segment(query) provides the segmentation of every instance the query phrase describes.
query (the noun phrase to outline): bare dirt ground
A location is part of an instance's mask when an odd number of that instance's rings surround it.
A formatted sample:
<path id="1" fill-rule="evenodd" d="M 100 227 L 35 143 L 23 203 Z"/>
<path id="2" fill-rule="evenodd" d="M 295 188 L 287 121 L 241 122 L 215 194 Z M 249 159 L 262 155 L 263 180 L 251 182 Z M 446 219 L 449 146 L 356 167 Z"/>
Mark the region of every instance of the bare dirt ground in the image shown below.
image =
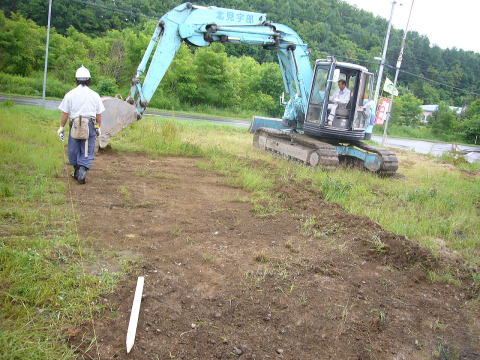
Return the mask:
<path id="1" fill-rule="evenodd" d="M 480 322 L 477 304 L 468 288 L 430 282 L 426 278 L 426 270 L 441 267 L 438 260 L 403 237 L 387 232 L 367 218 L 349 214 L 337 205 L 323 201 L 307 187 L 277 189 L 285 195 L 285 210 L 274 217 L 259 218 L 245 199 L 250 196 L 248 192 L 225 185 L 225 177 L 197 168 L 196 159 L 172 157 L 150 158 L 145 155 L 107 152 L 98 157 L 84 187 L 71 183 L 77 210 L 81 215 L 80 230 L 82 236 L 94 238 L 93 245 L 106 261 L 88 270 L 93 272 L 114 266 L 113 256 L 137 258 L 140 270 L 121 283 L 116 292 L 104 299 L 109 309 L 95 319 L 96 342 L 90 347 L 80 345 L 79 358 L 108 359 L 391 359 L 480 359 Z M 125 349 L 125 339 L 136 280 L 138 274 L 146 275 L 144 293 L 135 347 L 127 357 Z M 72 333 L 71 345 L 87 344 L 93 336 L 92 327 L 87 326 Z M 301 223 L 312 214 L 320 225 L 302 230 Z"/>

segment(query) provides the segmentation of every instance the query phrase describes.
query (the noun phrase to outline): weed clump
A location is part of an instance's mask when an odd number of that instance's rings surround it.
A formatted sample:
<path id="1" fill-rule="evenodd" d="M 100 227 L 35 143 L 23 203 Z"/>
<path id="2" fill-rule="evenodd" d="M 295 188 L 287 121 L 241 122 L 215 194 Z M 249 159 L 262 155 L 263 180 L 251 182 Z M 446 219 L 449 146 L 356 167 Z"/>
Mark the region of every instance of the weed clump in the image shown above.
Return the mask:
<path id="1" fill-rule="evenodd" d="M 260 263 L 266 263 L 270 260 L 269 259 L 264 250 L 262 250 L 256 255 L 255 260 Z"/>

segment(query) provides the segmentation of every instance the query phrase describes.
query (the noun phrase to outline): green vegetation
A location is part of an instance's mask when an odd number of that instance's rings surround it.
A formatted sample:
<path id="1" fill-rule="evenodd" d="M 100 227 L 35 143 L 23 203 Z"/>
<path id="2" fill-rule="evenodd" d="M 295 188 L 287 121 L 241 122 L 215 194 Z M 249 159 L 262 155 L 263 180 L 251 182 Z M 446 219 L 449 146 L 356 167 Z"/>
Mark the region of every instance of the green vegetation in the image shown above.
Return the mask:
<path id="1" fill-rule="evenodd" d="M 75 355 L 65 342 L 66 337 L 79 326 L 91 322 L 92 314 L 100 308 L 96 301 L 100 294 L 111 291 L 117 279 L 116 275 L 103 270 L 99 276 L 83 272 L 82 263 L 93 260 L 93 255 L 86 249 L 76 233 L 76 216 L 72 211 L 65 183 L 58 179 L 65 178 L 63 148 L 55 133 L 58 117 L 58 113 L 31 107 L 17 107 L 5 102 L 0 108 L 0 227 L 0 359 L 73 359 Z"/>
<path id="2" fill-rule="evenodd" d="M 420 123 L 420 119 L 422 112 L 420 105 L 422 105 L 422 101 L 409 92 L 405 94 L 401 95 L 394 99 L 394 105 L 392 111 L 391 120 L 393 124 L 404 125 L 409 127 L 418 125 Z"/>
<path id="3" fill-rule="evenodd" d="M 461 135 L 452 133 L 441 134 L 437 134 L 433 133 L 431 128 L 427 126 L 419 126 L 413 127 L 401 125 L 397 125 L 393 123 L 388 125 L 388 136 L 393 137 L 424 140 L 429 141 L 461 143 L 465 143 L 465 139 Z M 383 135 L 384 126 L 374 126 L 374 135 Z"/>
<path id="4" fill-rule="evenodd" d="M 112 143 L 116 149 L 134 151 L 146 151 L 152 154 L 189 155 L 205 157 L 198 166 L 223 173 L 231 184 L 249 189 L 253 192 L 251 200 L 255 210 L 259 216 L 269 216 L 283 210 L 281 185 L 293 182 L 303 183 L 311 182 L 314 189 L 318 190 L 326 200 L 337 202 L 350 212 L 365 215 L 380 223 L 384 227 L 396 233 L 404 235 L 438 252 L 445 247 L 457 251 L 473 263 L 480 263 L 480 232 L 478 226 L 480 219 L 479 205 L 480 183 L 476 178 L 478 171 L 470 174 L 463 173 L 454 167 L 446 167 L 438 160 L 411 153 L 400 153 L 400 172 L 406 177 L 398 178 L 383 178 L 358 169 L 344 168 L 334 171 L 310 168 L 281 160 L 254 150 L 251 144 L 251 135 L 237 128 L 192 122 L 145 118 L 121 133 Z M 168 123 L 168 128 L 175 124 L 176 143 L 168 145 L 158 129 Z M 311 232 L 311 219 L 305 219 L 304 231 Z M 381 244 L 373 243 L 372 248 L 378 249 Z"/>
<path id="5" fill-rule="evenodd" d="M 280 115 L 282 111 L 278 98 L 283 89 L 283 82 L 279 66 L 272 63 L 260 64 L 251 57 L 228 57 L 224 45 L 217 43 L 209 47 L 193 50 L 183 44 L 156 93 L 149 103 L 149 107 L 173 110 L 200 111 L 222 115 L 226 113 L 249 118 L 252 113 L 274 116 Z M 47 83 L 47 96 L 61 97 L 74 86 L 74 75 L 76 68 L 83 64 L 88 67 L 92 75 L 92 88 L 102 95 L 128 94 L 132 77 L 151 36 L 154 23 L 147 23 L 143 29 L 126 29 L 109 31 L 101 37 L 93 38 L 79 32 L 72 27 L 67 30 L 65 36 L 52 31 L 49 55 L 49 77 Z M 7 19 L 0 10 L 0 51 L 6 56 L 0 56 L 0 92 L 14 94 L 40 96 L 42 91 L 43 79 L 42 75 L 45 29 L 17 14 Z"/>

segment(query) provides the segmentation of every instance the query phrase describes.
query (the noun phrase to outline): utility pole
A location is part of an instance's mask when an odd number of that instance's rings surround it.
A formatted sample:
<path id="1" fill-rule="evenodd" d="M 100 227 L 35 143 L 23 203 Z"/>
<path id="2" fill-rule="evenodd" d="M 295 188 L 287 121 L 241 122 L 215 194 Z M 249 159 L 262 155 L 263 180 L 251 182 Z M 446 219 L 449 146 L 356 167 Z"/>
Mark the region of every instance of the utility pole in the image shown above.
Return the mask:
<path id="1" fill-rule="evenodd" d="M 395 6 L 397 3 L 397 1 L 392 1 L 392 6 L 386 35 L 383 50 L 382 56 L 379 69 L 377 81 L 375 91 L 374 102 L 374 106 L 375 112 L 378 106 L 378 100 L 380 91 L 380 87 L 382 79 L 384 66 L 385 65 L 386 55 L 390 34 L 392 24 L 392 20 Z"/>
<path id="2" fill-rule="evenodd" d="M 406 39 L 408 31 L 409 24 L 414 3 L 415 0 L 412 0 L 408 18 L 403 37 L 400 51 L 398 59 L 396 65 L 396 69 L 394 81 L 393 85 L 395 89 L 396 87 L 399 72 L 402 62 L 403 58 L 403 54 L 406 43 Z M 390 117 L 391 117 L 393 106 L 394 99 L 394 95 L 391 93 L 391 101 L 389 111 L 387 116 L 381 144 L 383 147 L 387 139 L 387 131 Z"/>
<path id="3" fill-rule="evenodd" d="M 48 60 L 49 42 L 50 29 L 51 17 L 51 12 L 52 0 L 49 0 L 48 15 L 47 33 L 46 42 L 45 62 L 44 69 L 43 87 L 42 94 L 43 105 L 45 108 L 46 85 L 46 81 L 48 64 Z"/>

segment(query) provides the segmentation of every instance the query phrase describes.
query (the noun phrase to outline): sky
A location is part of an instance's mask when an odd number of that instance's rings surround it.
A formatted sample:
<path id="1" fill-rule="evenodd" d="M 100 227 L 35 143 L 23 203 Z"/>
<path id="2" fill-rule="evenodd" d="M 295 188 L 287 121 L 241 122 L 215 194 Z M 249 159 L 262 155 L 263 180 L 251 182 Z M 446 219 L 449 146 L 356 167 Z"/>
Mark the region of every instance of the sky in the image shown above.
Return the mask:
<path id="1" fill-rule="evenodd" d="M 413 30 L 429 38 L 431 45 L 435 44 L 442 48 L 450 48 L 455 47 L 458 49 L 470 50 L 480 53 L 480 33 L 479 29 L 480 15 L 480 0 L 414 0 L 412 15 L 410 21 L 409 30 Z M 343 0 L 362 9 L 373 13 L 384 18 L 389 19 L 392 5 L 392 0 Z M 409 12 L 412 0 L 397 0 L 393 16 L 393 26 L 398 29 L 404 29 L 407 22 Z"/>

